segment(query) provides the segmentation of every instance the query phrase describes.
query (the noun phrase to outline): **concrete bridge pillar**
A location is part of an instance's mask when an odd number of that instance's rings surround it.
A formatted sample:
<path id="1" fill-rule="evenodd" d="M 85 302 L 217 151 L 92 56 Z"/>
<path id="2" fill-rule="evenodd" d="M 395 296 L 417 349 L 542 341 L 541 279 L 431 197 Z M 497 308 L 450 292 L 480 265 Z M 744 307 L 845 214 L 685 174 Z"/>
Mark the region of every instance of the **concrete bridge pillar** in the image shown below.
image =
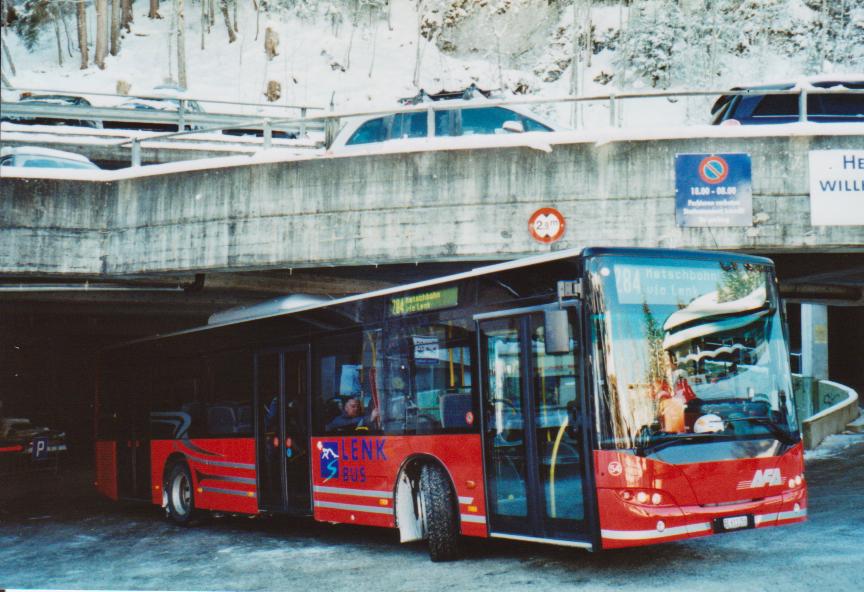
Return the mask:
<path id="1" fill-rule="evenodd" d="M 829 362 L 828 351 L 828 310 L 826 305 L 801 303 L 801 324 L 802 350 L 801 371 L 803 375 L 817 380 L 828 379 Z"/>

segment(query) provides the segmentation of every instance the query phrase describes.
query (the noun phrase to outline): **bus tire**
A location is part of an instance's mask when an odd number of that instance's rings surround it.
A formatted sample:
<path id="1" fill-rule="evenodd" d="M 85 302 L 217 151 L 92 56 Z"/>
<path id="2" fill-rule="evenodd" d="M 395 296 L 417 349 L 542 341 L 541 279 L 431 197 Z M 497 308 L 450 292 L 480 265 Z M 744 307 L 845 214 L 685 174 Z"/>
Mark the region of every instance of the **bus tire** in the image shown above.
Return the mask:
<path id="1" fill-rule="evenodd" d="M 185 462 L 177 462 L 171 468 L 165 486 L 167 497 L 166 511 L 169 518 L 176 524 L 186 526 L 191 525 L 196 516 L 193 481 L 189 467 Z"/>
<path id="2" fill-rule="evenodd" d="M 436 562 L 456 559 L 458 555 L 459 527 L 455 496 L 446 474 L 440 466 L 435 464 L 424 464 L 421 470 L 420 481 L 420 492 L 423 511 L 424 527 L 428 540 L 429 551 L 431 560 Z"/>

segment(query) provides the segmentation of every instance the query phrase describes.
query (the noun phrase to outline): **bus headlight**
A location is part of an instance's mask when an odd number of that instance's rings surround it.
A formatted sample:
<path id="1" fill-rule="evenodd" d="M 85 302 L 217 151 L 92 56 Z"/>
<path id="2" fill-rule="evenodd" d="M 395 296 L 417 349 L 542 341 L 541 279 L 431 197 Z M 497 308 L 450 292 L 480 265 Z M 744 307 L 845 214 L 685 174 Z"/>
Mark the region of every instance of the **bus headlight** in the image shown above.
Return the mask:
<path id="1" fill-rule="evenodd" d="M 617 495 L 624 501 L 630 503 L 636 503 L 641 505 L 664 506 L 674 505 L 674 502 L 669 495 L 663 492 L 655 490 L 631 490 L 623 489 L 617 491 Z"/>
<path id="2" fill-rule="evenodd" d="M 800 486 L 803 482 L 803 475 L 800 474 L 796 476 L 789 478 L 787 485 L 789 489 L 792 489 Z"/>

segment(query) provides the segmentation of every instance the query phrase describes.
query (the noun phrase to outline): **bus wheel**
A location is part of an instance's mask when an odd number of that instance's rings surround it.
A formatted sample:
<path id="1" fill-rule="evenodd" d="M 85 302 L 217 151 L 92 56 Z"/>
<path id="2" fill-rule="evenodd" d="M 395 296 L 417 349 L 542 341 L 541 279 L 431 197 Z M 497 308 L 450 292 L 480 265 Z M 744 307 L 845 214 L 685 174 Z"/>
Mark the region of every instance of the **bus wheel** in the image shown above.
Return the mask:
<path id="1" fill-rule="evenodd" d="M 166 508 L 169 518 L 176 523 L 182 525 L 189 525 L 195 515 L 193 483 L 188 465 L 184 462 L 179 462 L 172 467 L 167 480 L 165 488 L 167 495 L 167 503 Z"/>
<path id="2" fill-rule="evenodd" d="M 455 497 L 446 474 L 440 466 L 433 464 L 426 464 L 421 468 L 420 484 L 422 511 L 424 523 L 424 529 L 428 538 L 430 557 L 433 561 L 448 561 L 456 558 L 458 554 L 459 528 Z"/>

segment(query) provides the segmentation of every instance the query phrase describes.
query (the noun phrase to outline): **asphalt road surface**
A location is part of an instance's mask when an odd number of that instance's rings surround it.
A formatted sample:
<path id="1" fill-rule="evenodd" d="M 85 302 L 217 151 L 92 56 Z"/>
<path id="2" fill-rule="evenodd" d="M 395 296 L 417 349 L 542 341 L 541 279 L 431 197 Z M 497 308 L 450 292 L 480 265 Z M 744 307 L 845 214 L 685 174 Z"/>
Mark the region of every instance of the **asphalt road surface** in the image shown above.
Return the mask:
<path id="1" fill-rule="evenodd" d="M 644 591 L 648 590 L 761 591 L 861 590 L 864 585 L 864 435 L 839 435 L 806 461 L 810 497 L 809 521 L 800 525 L 747 531 L 657 546 L 597 553 L 539 545 L 468 539 L 464 559 L 453 563 L 431 564 L 423 544 L 399 545 L 396 531 L 315 523 L 307 520 L 222 518 L 194 528 L 180 528 L 168 523 L 156 506 L 130 506 L 103 501 L 91 492 L 86 473 L 69 471 L 59 481 L 45 480 L 37 492 L 10 497 L 8 484 L 0 482 L 7 494 L 0 502 L 0 588 L 163 590 L 339 590 L 362 591 L 517 590 Z"/>

